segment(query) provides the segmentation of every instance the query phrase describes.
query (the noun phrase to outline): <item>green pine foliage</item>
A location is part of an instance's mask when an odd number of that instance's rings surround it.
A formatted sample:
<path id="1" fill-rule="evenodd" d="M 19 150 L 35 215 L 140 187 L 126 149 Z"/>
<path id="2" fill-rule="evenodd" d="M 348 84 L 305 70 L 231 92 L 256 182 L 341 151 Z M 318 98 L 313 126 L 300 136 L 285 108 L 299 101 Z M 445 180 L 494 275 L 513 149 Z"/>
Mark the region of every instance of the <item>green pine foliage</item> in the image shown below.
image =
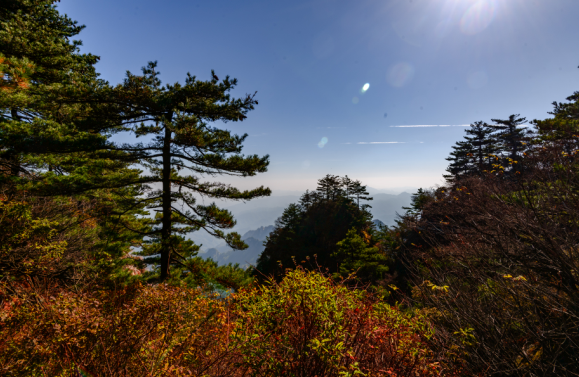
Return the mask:
<path id="1" fill-rule="evenodd" d="M 471 164 L 475 174 L 481 176 L 486 172 L 492 170 L 492 165 L 490 156 L 494 155 L 499 149 L 496 143 L 496 137 L 493 133 L 493 129 L 486 123 L 482 121 L 478 121 L 471 124 L 470 129 L 466 129 L 465 133 L 468 135 L 463 138 L 470 145 L 471 151 Z"/>
<path id="2" fill-rule="evenodd" d="M 337 250 L 330 256 L 334 259 L 340 261 L 337 271 L 334 275 L 335 278 L 342 278 L 354 274 L 357 279 L 366 282 L 375 282 L 383 280 L 386 274 L 389 270 L 389 259 L 371 239 L 370 234 L 365 232 L 360 233 L 356 228 L 352 228 L 347 233 L 345 238 L 336 244 Z"/>
<path id="3" fill-rule="evenodd" d="M 427 189 L 419 188 L 416 193 L 412 194 L 411 199 L 411 203 L 409 207 L 402 207 L 406 210 L 405 217 L 419 217 L 426 205 L 432 201 L 434 196 L 434 191 Z"/>
<path id="4" fill-rule="evenodd" d="M 540 140 L 549 141 L 555 141 L 563 144 L 567 154 L 571 153 L 577 149 L 578 143 L 577 135 L 579 130 L 579 92 L 576 92 L 567 98 L 567 102 L 562 103 L 553 102 L 554 110 L 550 113 L 554 117 L 543 120 L 534 120 L 533 124 L 536 128 Z"/>
<path id="5" fill-rule="evenodd" d="M 370 201 L 374 199 L 368 195 L 370 194 L 366 191 L 366 186 L 363 186 L 360 181 L 351 179 L 346 175 L 341 181 L 345 197 L 355 199 L 357 205 L 360 209 L 360 200 Z M 372 208 L 367 204 L 363 204 L 364 208 Z"/>
<path id="6" fill-rule="evenodd" d="M 446 159 L 450 164 L 446 170 L 449 174 L 444 176 L 448 180 L 457 180 L 472 173 L 473 167 L 471 163 L 474 150 L 472 145 L 465 141 L 458 141 L 452 148 L 453 150 Z"/>
<path id="7" fill-rule="evenodd" d="M 451 163 L 447 169 L 448 174 L 444 176 L 448 182 L 457 182 L 464 178 L 475 176 L 482 177 L 489 174 L 494 175 L 501 175 L 505 173 L 511 175 L 520 173 L 523 168 L 525 152 L 533 136 L 531 129 L 520 127 L 526 122 L 526 118 L 519 118 L 519 114 L 513 114 L 507 120 L 491 119 L 496 123 L 490 125 L 482 121 L 475 122 L 465 131 L 467 135 L 453 146 L 450 155 L 446 160 Z"/>
<path id="8" fill-rule="evenodd" d="M 38 190 L 40 194 L 71 193 L 82 191 L 95 187 L 113 186 L 112 181 L 117 183 L 124 172 L 109 174 L 124 167 L 116 160 L 120 153 L 108 151 L 107 136 L 116 131 L 114 125 L 104 119 L 96 118 L 95 111 L 99 104 L 96 94 L 107 89 L 107 83 L 99 79 L 94 67 L 99 58 L 93 55 L 79 53 L 81 42 L 72 39 L 85 27 L 58 13 L 53 0 L 39 1 L 13 0 L 4 2 L 0 12 L 0 71 L 2 75 L 0 105 L 0 162 L 3 183 L 26 184 L 25 190 Z M 102 169 L 109 171 L 107 178 L 103 178 Z M 88 175 L 89 170 L 96 174 Z"/>
<path id="9" fill-rule="evenodd" d="M 496 131 L 495 136 L 498 142 L 498 146 L 503 154 L 503 158 L 507 158 L 513 161 L 519 161 L 521 156 L 525 148 L 525 141 L 527 141 L 529 133 L 527 129 L 520 127 L 526 123 L 526 118 L 522 117 L 519 118 L 519 114 L 512 114 L 507 120 L 496 119 L 492 119 L 496 124 L 489 126 Z"/>
<path id="10" fill-rule="evenodd" d="M 486 123 L 482 121 L 478 121 L 471 124 L 469 129 L 465 130 L 466 135 L 463 140 L 456 143 L 450 155 L 446 160 L 450 162 L 450 164 L 446 171 L 450 174 L 443 176 L 450 182 L 459 180 L 462 178 L 475 175 L 482 176 L 493 170 L 493 163 L 495 159 L 495 154 L 500 150 L 494 129 Z"/>
<path id="11" fill-rule="evenodd" d="M 197 254 L 198 247 L 183 237 L 187 234 L 201 230 L 224 240 L 234 249 L 243 249 L 247 247 L 238 234 L 223 232 L 236 224 L 229 211 L 218 208 L 214 203 L 204 204 L 205 199 L 249 200 L 270 194 L 270 190 L 262 186 L 252 190 L 241 191 L 234 187 L 220 182 L 207 182 L 204 178 L 219 175 L 243 177 L 253 176 L 266 171 L 269 161 L 269 156 L 242 155 L 242 147 L 247 135 L 235 135 L 229 130 L 217 127 L 214 123 L 242 121 L 257 102 L 254 94 L 239 98 L 232 98 L 229 93 L 236 85 L 237 81 L 228 77 L 220 81 L 213 71 L 211 80 L 201 81 L 187 73 L 184 84 L 176 83 L 162 86 L 156 62 L 150 62 L 141 75 L 134 75 L 129 72 L 123 84 L 115 87 L 113 108 L 123 129 L 150 141 L 119 145 L 117 149 L 131 155 L 133 162 L 142 165 L 145 171 L 138 180 L 150 188 L 140 202 L 156 214 L 150 221 L 152 228 L 146 235 L 149 239 L 139 254 L 146 257 L 145 261 L 154 266 L 159 279 L 164 280 L 169 277 L 172 266 L 179 266 L 185 274 L 195 268 L 192 261 Z M 180 270 L 175 270 L 176 277 L 181 274 Z"/>
<path id="12" fill-rule="evenodd" d="M 72 40 L 84 27 L 57 11 L 53 1 L 14 0 L 3 2 L 0 12 L 0 91 L 0 176 L 4 237 L 10 241 L 5 243 L 0 262 L 3 276 L 14 278 L 50 278 L 77 283 L 125 275 L 131 246 L 141 243 L 140 233 L 147 227 L 136 216 L 144 214 L 135 198 L 143 193 L 141 187 L 129 184 L 138 178 L 139 172 L 127 164 L 125 152 L 112 150 L 107 138 L 120 129 L 105 118 L 100 117 L 103 93 L 109 91 L 108 84 L 99 79 L 94 67 L 99 58 L 93 55 L 80 53 L 81 41 Z M 52 246 L 40 247 L 42 236 L 48 246 L 58 241 L 59 252 L 48 257 L 41 251 Z"/>
<path id="13" fill-rule="evenodd" d="M 296 204 L 290 204 L 276 222 L 276 227 L 267 239 L 264 250 L 258 259 L 255 273 L 257 277 L 272 276 L 278 279 L 283 277 L 287 268 L 291 269 L 300 266 L 312 270 L 328 271 L 337 278 L 345 278 L 352 274 L 356 281 L 375 284 L 383 278 L 386 271 L 388 258 L 377 245 L 378 241 L 373 235 L 375 231 L 366 205 L 358 205 L 358 199 L 370 200 L 365 187 L 359 181 L 328 175 L 318 181 L 317 191 L 307 191 Z"/>

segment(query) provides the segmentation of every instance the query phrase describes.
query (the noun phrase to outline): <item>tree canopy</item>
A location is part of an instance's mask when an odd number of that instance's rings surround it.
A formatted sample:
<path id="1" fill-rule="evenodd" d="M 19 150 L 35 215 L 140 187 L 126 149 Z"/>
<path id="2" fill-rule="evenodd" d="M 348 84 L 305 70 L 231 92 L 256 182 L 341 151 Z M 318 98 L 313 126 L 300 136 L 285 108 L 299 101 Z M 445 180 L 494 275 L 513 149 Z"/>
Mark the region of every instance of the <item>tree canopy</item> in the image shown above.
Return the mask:
<path id="1" fill-rule="evenodd" d="M 520 118 L 518 114 L 513 114 L 507 120 L 491 119 L 496 124 L 488 124 L 482 121 L 478 121 L 471 124 L 469 129 L 465 130 L 466 136 L 452 147 L 453 151 L 446 160 L 451 163 L 447 169 L 448 174 L 444 176 L 449 182 L 458 181 L 463 178 L 474 176 L 483 176 L 489 174 L 502 174 L 513 175 L 522 170 L 525 152 L 532 137 L 532 130 L 520 126 L 526 123 L 526 118 Z"/>
<path id="2" fill-rule="evenodd" d="M 152 229 L 145 234 L 149 239 L 140 254 L 147 257 L 146 262 L 159 266 L 159 276 L 162 281 L 170 275 L 170 265 L 177 265 L 185 275 L 193 269 L 189 262 L 196 254 L 199 247 L 184 238 L 185 234 L 202 229 L 223 240 L 235 250 L 247 247 L 236 232 L 227 234 L 222 230 L 231 228 L 236 224 L 229 211 L 220 209 L 213 203 L 205 204 L 202 199 L 216 199 L 249 200 L 270 194 L 270 190 L 262 186 L 252 190 L 241 191 L 229 184 L 205 181 L 204 177 L 219 175 L 246 177 L 267 171 L 269 156 L 243 155 L 242 150 L 247 134 L 239 136 L 226 129 L 215 126 L 216 122 L 229 122 L 242 121 L 258 102 L 253 93 L 241 98 L 232 98 L 229 93 L 237 85 L 237 80 L 227 77 L 220 81 L 213 71 L 210 80 L 200 81 L 188 73 L 184 84 L 176 83 L 162 86 L 156 62 L 152 62 L 142 69 L 142 75 L 135 75 L 129 72 L 123 84 L 114 89 L 113 113 L 118 115 L 117 122 L 138 138 L 144 138 L 150 141 L 116 145 L 117 149 L 130 155 L 134 162 L 144 167 L 145 171 L 137 182 L 148 185 L 149 189 L 141 203 L 157 214 L 151 222 Z"/>
<path id="3" fill-rule="evenodd" d="M 279 279 L 284 275 L 286 269 L 298 266 L 314 270 L 321 269 L 330 273 L 337 277 L 346 277 L 354 273 L 359 281 L 376 283 L 388 271 L 387 258 L 378 246 L 378 241 L 373 235 L 375 229 L 366 206 L 358 206 L 359 200 L 370 200 L 365 187 L 358 181 L 331 175 L 327 175 L 318 181 L 318 188 L 314 191 L 308 191 L 302 195 L 300 201 L 287 207 L 280 218 L 276 221 L 275 228 L 266 241 L 264 250 L 257 261 L 256 272 L 257 276 L 273 276 Z"/>

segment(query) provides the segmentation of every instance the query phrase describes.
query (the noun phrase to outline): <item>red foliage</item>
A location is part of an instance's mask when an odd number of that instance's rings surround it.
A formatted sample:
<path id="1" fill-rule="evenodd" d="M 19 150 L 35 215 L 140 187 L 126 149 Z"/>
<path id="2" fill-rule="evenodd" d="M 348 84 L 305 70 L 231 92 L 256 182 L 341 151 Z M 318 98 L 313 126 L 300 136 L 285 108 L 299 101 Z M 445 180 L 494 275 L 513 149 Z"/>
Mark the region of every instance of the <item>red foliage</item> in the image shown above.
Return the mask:
<path id="1" fill-rule="evenodd" d="M 67 375 L 117 376 L 263 376 L 280 375 L 303 376 L 330 376 L 363 374 L 375 376 L 426 376 L 447 374 L 425 342 L 432 332 L 423 318 L 406 316 L 395 308 L 374 302 L 361 294 L 350 291 L 320 276 L 301 273 L 276 285 L 245 291 L 226 300 L 207 296 L 200 290 L 172 287 L 164 285 L 152 286 L 137 285 L 112 291 L 76 292 L 60 288 L 42 289 L 32 285 L 4 286 L 2 290 L 0 316 L 0 367 L 4 376 L 44 376 Z"/>

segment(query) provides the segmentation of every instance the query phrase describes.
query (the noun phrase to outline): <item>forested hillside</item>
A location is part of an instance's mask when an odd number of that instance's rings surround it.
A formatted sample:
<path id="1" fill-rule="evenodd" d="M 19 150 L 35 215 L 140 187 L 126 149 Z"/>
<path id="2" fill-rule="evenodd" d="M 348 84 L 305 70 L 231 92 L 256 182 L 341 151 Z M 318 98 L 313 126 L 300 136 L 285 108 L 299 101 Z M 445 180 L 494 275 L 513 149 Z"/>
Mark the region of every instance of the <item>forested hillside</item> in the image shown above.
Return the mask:
<path id="1" fill-rule="evenodd" d="M 219 203 L 220 206 L 230 211 L 234 216 L 237 222 L 233 229 L 241 235 L 259 228 L 273 225 L 277 219 L 281 216 L 284 210 L 289 204 L 298 202 L 302 192 L 292 195 L 287 194 L 281 195 L 273 191 L 271 196 L 259 198 L 245 203 L 227 202 Z M 411 204 L 411 193 L 403 192 L 396 194 L 383 193 L 377 190 L 373 190 L 368 187 L 368 190 L 373 198 L 372 206 L 369 211 L 374 219 L 377 219 L 390 226 L 396 225 L 397 214 L 405 213 L 403 208 Z M 218 248 L 222 247 L 225 251 L 225 243 L 205 233 L 199 232 L 193 232 L 187 235 L 187 236 L 199 244 L 203 244 L 202 251 L 206 251 L 211 248 Z"/>
<path id="2" fill-rule="evenodd" d="M 238 135 L 226 128 L 246 119 L 259 103 L 256 93 L 233 97 L 237 80 L 213 71 L 204 73 L 205 80 L 187 73 L 182 81 L 163 85 L 157 62 L 151 62 L 116 86 L 101 79 L 95 67 L 100 57 L 81 52 L 77 34 L 84 28 L 56 9 L 54 0 L 9 0 L 0 5 L 0 337 L 0 375 L 7 376 L 578 376 L 579 371 L 579 91 L 554 106 L 549 119 L 528 121 L 520 115 L 474 122 L 450 153 L 445 186 L 419 189 L 392 224 L 385 208 L 394 199 L 386 194 L 370 195 L 366 184 L 351 177 L 328 174 L 284 209 L 273 225 L 249 228 L 243 236 L 231 230 L 238 224 L 231 211 L 215 203 L 248 201 L 269 196 L 272 191 L 262 186 L 246 191 L 217 180 L 224 176 L 253 177 L 268 170 L 269 156 L 242 154 L 247 134 Z M 227 244 L 227 252 L 199 253 L 200 245 L 191 239 L 200 231 Z M 113 138 L 120 133 L 132 136 L 121 143 Z M 239 267 L 250 258 L 258 258 L 252 266 Z"/>

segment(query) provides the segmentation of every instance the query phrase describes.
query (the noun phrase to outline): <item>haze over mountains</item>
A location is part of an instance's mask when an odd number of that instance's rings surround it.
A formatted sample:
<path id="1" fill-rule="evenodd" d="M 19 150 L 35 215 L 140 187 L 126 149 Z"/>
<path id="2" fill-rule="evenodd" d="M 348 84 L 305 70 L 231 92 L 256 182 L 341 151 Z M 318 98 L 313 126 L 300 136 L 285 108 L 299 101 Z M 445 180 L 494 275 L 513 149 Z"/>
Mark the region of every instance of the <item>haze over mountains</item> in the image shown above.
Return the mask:
<path id="1" fill-rule="evenodd" d="M 191 234 L 191 238 L 198 244 L 202 244 L 201 255 L 206 258 L 210 257 L 221 264 L 238 263 L 242 266 L 247 266 L 254 263 L 263 250 L 266 237 L 274 228 L 275 220 L 281 216 L 284 210 L 289 204 L 298 202 L 303 193 L 289 191 L 244 203 L 236 203 L 226 202 L 218 203 L 221 207 L 229 209 L 237 221 L 237 225 L 233 230 L 241 234 L 243 240 L 249 245 L 248 249 L 234 251 L 221 240 L 214 238 L 201 231 Z M 367 203 L 373 206 L 370 210 L 374 218 L 389 226 L 394 225 L 397 213 L 404 213 L 403 207 L 409 206 L 411 199 L 411 192 L 416 192 L 415 188 L 404 188 L 408 190 L 396 194 L 391 191 L 368 188 L 368 192 L 375 199 Z"/>

